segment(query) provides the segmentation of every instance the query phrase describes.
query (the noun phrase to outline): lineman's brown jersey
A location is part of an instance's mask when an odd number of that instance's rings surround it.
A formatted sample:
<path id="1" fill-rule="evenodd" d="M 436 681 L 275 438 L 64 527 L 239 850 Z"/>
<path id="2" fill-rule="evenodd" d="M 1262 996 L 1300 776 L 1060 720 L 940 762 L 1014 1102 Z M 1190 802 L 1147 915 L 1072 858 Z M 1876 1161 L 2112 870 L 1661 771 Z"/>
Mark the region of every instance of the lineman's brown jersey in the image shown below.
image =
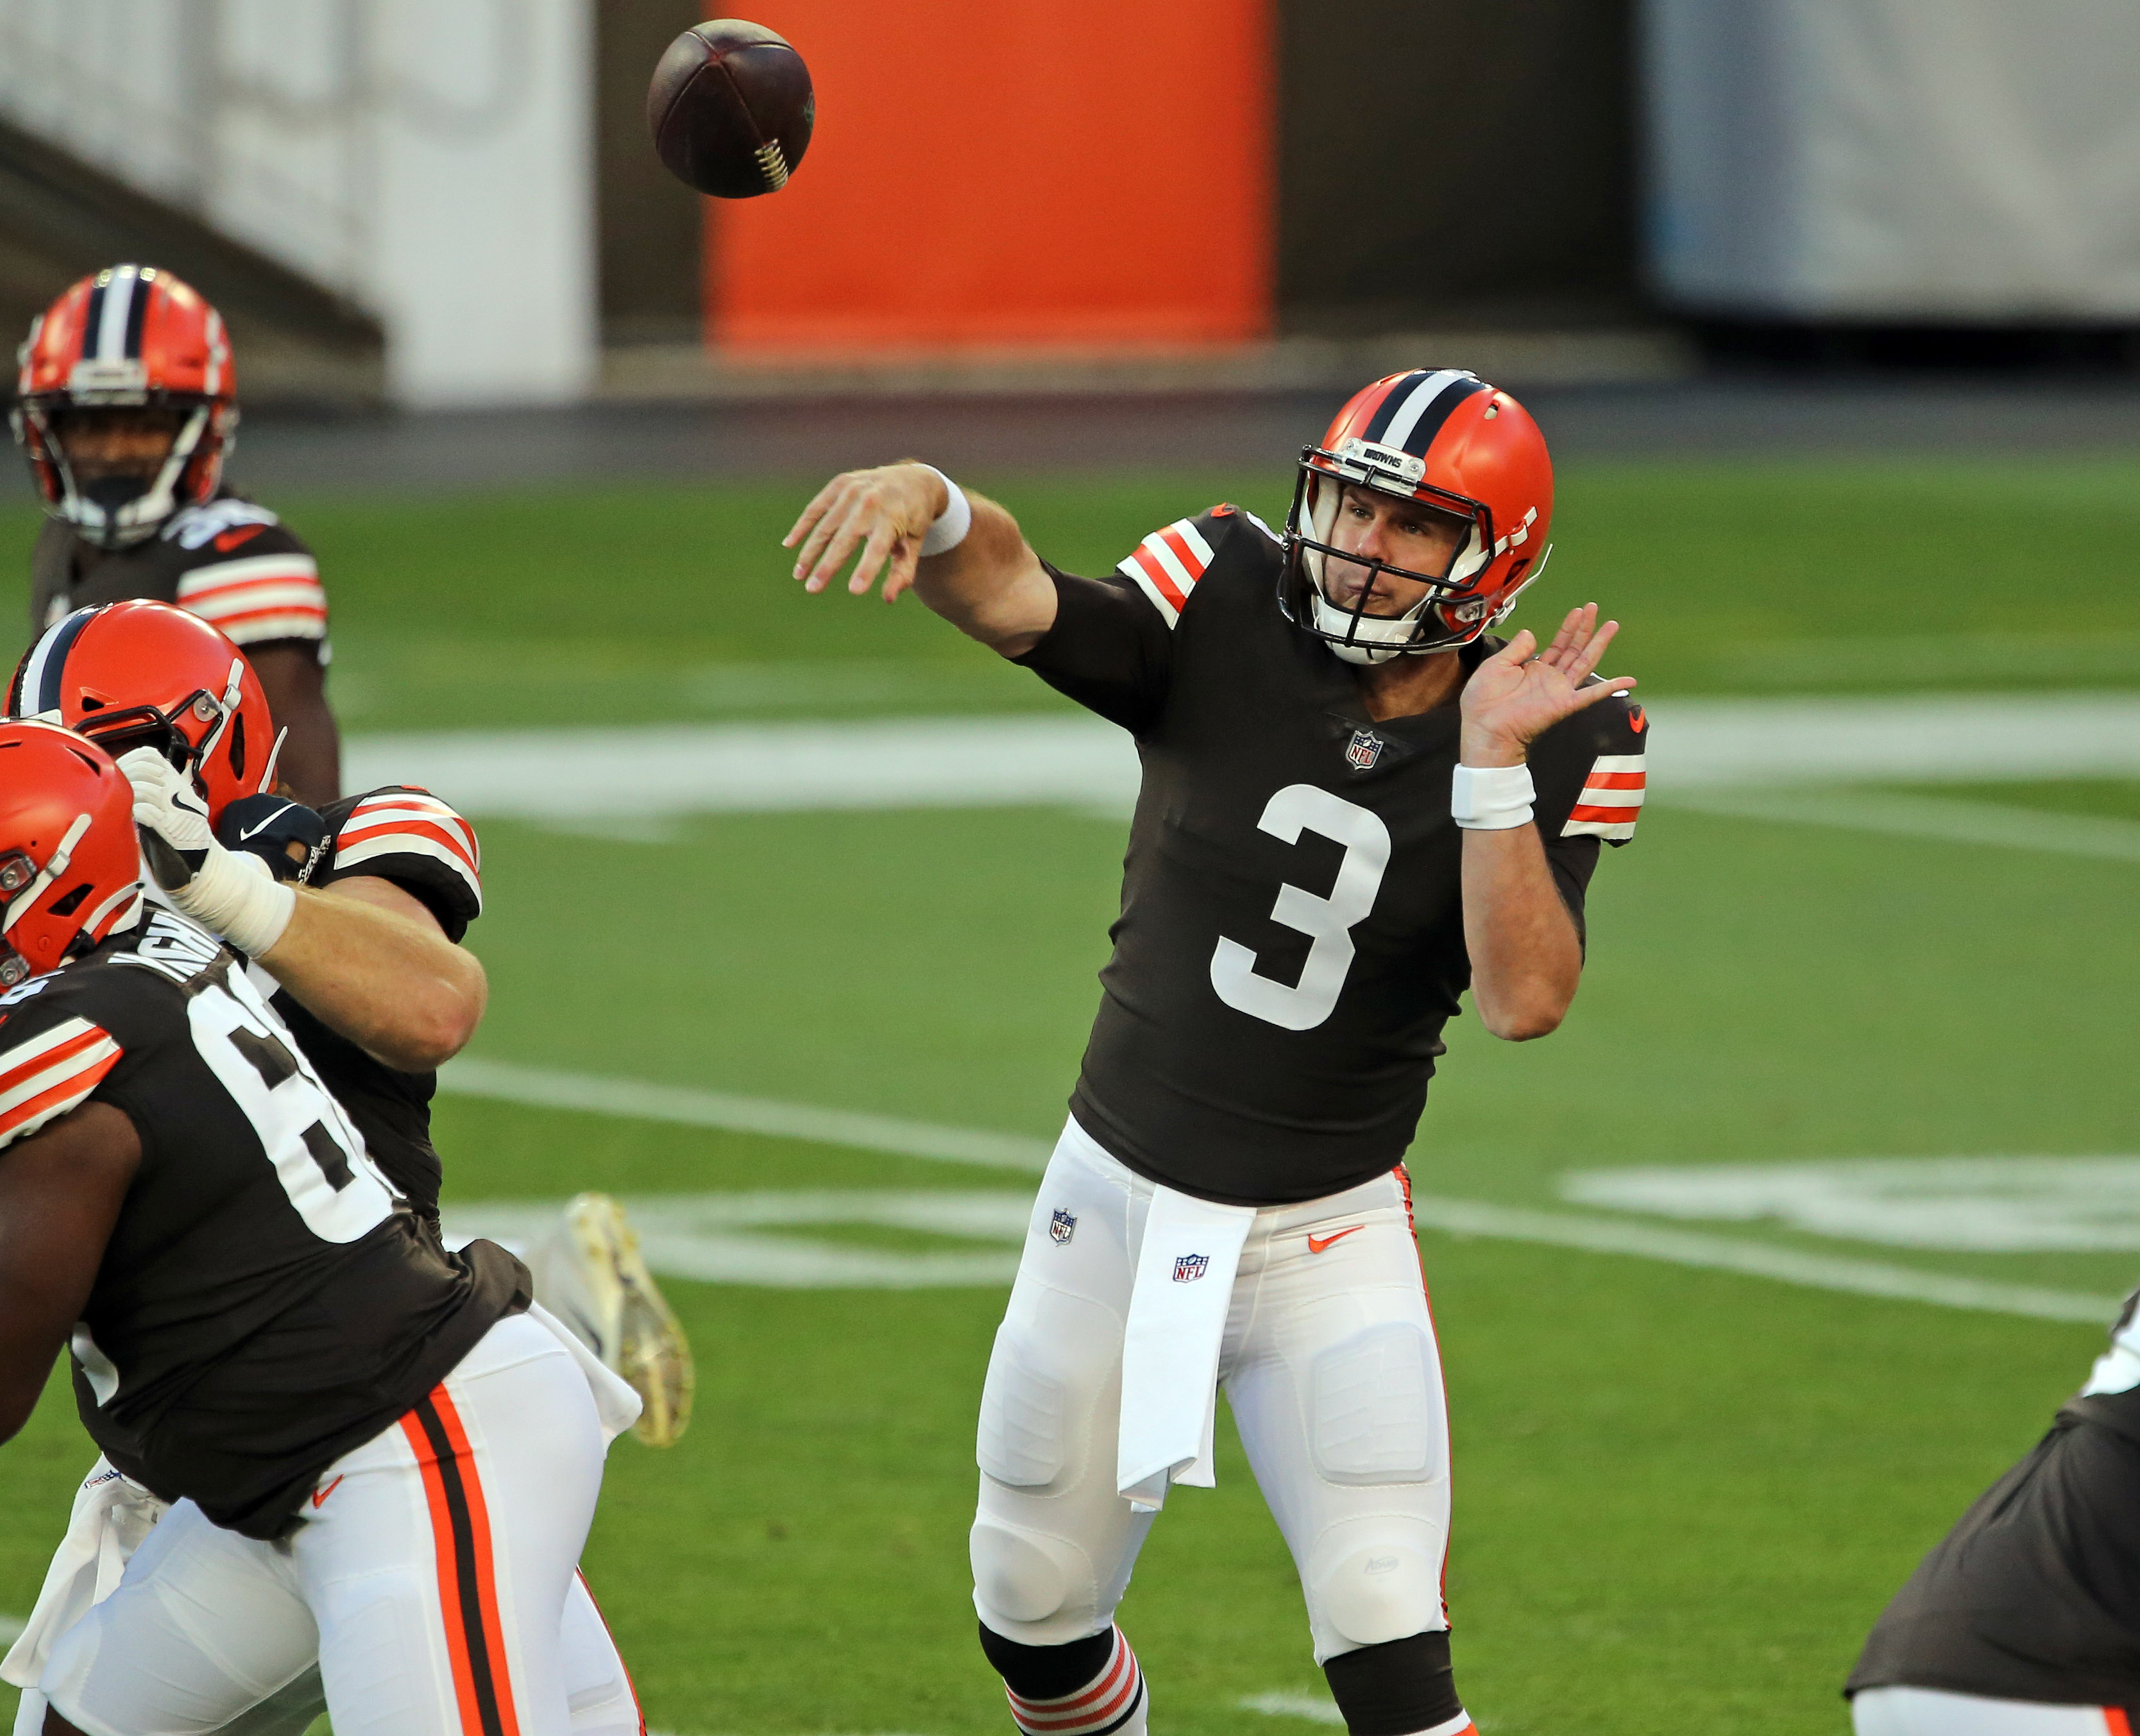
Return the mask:
<path id="1" fill-rule="evenodd" d="M 1470 978 L 1460 905 L 1460 835 L 1450 814 L 1460 715 L 1455 707 L 1379 723 L 1368 718 L 1349 666 L 1283 617 L 1275 601 L 1283 556 L 1278 539 L 1253 515 L 1224 506 L 1156 532 L 1104 580 L 1055 573 L 1058 618 L 1024 662 L 1058 689 L 1131 731 L 1144 764 L 1104 992 L 1071 1107 L 1084 1128 L 1132 1170 L 1185 1191 L 1225 1202 L 1262 1204 L 1318 1198 L 1355 1185 L 1398 1163 L 1415 1130 L 1445 1025 Z M 1631 837 L 1643 788 L 1644 718 L 1617 696 L 1567 718 L 1530 744 L 1536 822 L 1562 895 L 1578 924 L 1600 843 Z M 1491 640 L 1460 652 L 1470 668 L 1498 645 Z"/>
<path id="2" fill-rule="evenodd" d="M 140 598 L 175 604 L 214 625 L 239 646 L 254 650 L 268 645 L 295 642 L 309 645 L 323 664 L 328 660 L 326 602 L 314 557 L 303 542 L 269 509 L 228 493 L 174 514 L 155 535 L 123 548 L 107 550 L 82 538 L 62 520 L 47 520 L 32 555 L 32 631 L 38 634 L 78 607 Z"/>
<path id="3" fill-rule="evenodd" d="M 454 1367 L 497 1320 L 527 1306 L 527 1273 L 507 1253 L 488 1242 L 445 1255 L 373 1167 L 363 1139 L 227 947 L 178 913 L 156 909 L 85 959 L 0 996 L 0 1148 L 88 1102 L 108 1103 L 129 1116 L 142 1153 L 73 1341 L 77 1400 L 86 1429 L 116 1466 L 165 1499 L 191 1497 L 214 1522 L 259 1538 L 284 1532 L 326 1465 L 389 1425 Z"/>
<path id="4" fill-rule="evenodd" d="M 317 887 L 359 875 L 385 879 L 427 905 L 449 939 L 459 942 L 482 909 L 479 848 L 473 825 L 439 798 L 419 787 L 389 786 L 344 798 L 322 811 L 328 840 L 309 866 L 305 879 Z M 388 1067 L 330 1028 L 256 968 L 255 978 L 328 1086 L 362 1132 L 373 1158 L 395 1189 L 434 1231 L 437 1228 L 442 1165 L 430 1140 L 430 1104 L 438 1084 L 436 1072 L 410 1073 Z"/>

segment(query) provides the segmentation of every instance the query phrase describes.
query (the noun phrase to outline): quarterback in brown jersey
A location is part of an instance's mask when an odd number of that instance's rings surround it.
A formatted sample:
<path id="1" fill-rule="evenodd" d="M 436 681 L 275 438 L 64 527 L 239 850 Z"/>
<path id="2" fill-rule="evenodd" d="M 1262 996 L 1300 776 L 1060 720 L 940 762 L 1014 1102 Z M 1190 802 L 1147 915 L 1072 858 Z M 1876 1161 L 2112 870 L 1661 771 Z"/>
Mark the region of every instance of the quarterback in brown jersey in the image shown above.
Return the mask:
<path id="1" fill-rule="evenodd" d="M 222 474 L 238 421 L 233 356 L 219 315 L 195 290 L 165 270 L 128 263 L 109 267 L 70 287 L 34 323 L 22 351 L 13 424 L 48 517 L 32 552 L 32 633 L 42 632 L 82 606 L 136 598 L 174 603 L 211 622 L 248 652 L 288 742 L 280 758 L 281 775 L 302 801 L 318 807 L 339 795 L 339 741 L 324 689 L 329 653 L 327 603 L 312 552 L 271 510 L 230 493 Z"/>
<path id="2" fill-rule="evenodd" d="M 850 591 L 904 591 L 1133 736 L 1143 767 L 1101 1004 L 985 1378 L 977 1439 L 981 1494 L 969 1542 L 981 1641 L 1025 1736 L 1142 1736 L 1148 1700 L 1138 1662 L 1114 1619 L 1140 1547 L 1172 1483 L 1210 1483 L 1215 1390 L 1223 1385 L 1255 1474 L 1298 1567 L 1315 1649 L 1352 1736 L 1459 1736 L 1472 1728 L 1452 1681 L 1443 1586 L 1450 1486 L 1442 1376 L 1401 1164 L 1463 990 L 1494 1035 L 1518 1042 L 1551 1032 L 1574 998 L 1583 959 L 1583 903 L 1601 844 L 1631 836 L 1643 787 L 1644 718 L 1623 696 L 1634 682 L 1593 674 L 1617 630 L 1589 606 L 1571 611 L 1549 643 L 1487 636 L 1545 559 L 1553 484 L 1544 438 L 1517 402 L 1465 371 L 1417 370 L 1374 382 L 1303 453 L 1284 535 L 1228 505 L 1157 530 L 1103 579 L 1063 573 L 1033 552 L 1009 513 L 915 462 L 838 476 L 817 493 L 789 535 L 798 580 L 819 591 L 853 557 Z"/>

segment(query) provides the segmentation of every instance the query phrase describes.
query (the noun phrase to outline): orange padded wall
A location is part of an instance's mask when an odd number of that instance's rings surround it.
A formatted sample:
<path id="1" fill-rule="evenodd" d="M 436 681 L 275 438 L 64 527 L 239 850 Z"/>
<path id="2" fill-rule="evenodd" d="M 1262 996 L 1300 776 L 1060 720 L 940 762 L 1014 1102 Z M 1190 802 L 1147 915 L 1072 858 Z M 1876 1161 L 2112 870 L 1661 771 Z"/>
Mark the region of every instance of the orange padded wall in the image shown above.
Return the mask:
<path id="1" fill-rule="evenodd" d="M 1270 330 L 1274 221 L 1272 20 L 1269 0 L 786 0 L 755 17 L 788 37 L 810 65 L 819 103 L 816 132 L 802 168 L 782 192 L 744 202 L 708 201 L 707 297 L 710 341 L 729 351 L 838 352 L 873 348 L 1229 342 Z"/>

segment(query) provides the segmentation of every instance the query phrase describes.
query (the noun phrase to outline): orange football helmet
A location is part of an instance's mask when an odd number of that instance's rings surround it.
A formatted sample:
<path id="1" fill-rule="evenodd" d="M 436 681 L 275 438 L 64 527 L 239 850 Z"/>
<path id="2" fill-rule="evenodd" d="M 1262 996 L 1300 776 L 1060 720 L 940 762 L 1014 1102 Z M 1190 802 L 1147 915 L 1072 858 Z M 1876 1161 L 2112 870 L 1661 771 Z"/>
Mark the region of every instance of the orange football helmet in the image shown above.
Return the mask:
<path id="1" fill-rule="evenodd" d="M 69 522 L 86 538 L 109 548 L 142 541 L 179 509 L 214 498 L 238 419 L 230 348 L 219 314 L 199 293 L 165 270 L 129 263 L 111 267 L 74 284 L 36 320 L 19 353 L 18 400 L 10 417 L 48 513 Z M 173 430 L 168 452 L 155 463 L 82 478 L 70 463 L 66 436 L 87 417 L 145 410 L 169 412 Z"/>
<path id="2" fill-rule="evenodd" d="M 67 731 L 38 720 L 0 723 L 0 988 L 48 972 L 97 944 L 141 907 L 140 856 L 133 818 L 132 787 L 106 753 Z"/>
<path id="3" fill-rule="evenodd" d="M 1303 448 L 1287 529 L 1279 602 L 1288 618 L 1350 661 L 1372 664 L 1397 655 L 1448 650 L 1472 641 L 1506 615 L 1519 592 L 1545 565 L 1553 505 L 1552 469 L 1544 439 L 1532 419 L 1513 398 L 1464 371 L 1416 370 L 1379 379 L 1345 404 L 1319 444 Z M 1338 551 L 1332 542 L 1340 497 L 1347 483 L 1419 503 L 1447 516 L 1464 529 L 1445 570 L 1431 574 Z M 1366 614 L 1371 593 L 1366 584 L 1350 606 L 1332 601 L 1323 583 L 1323 563 L 1333 557 L 1365 570 L 1426 585 L 1430 594 L 1401 617 Z"/>
<path id="4" fill-rule="evenodd" d="M 213 625 L 174 606 L 152 601 L 129 601 L 80 609 L 49 628 L 23 655 L 7 692 L 8 716 L 49 721 L 91 738 L 115 758 L 135 747 L 152 746 L 195 778 L 214 824 L 230 802 L 270 789 L 277 740 L 265 693 L 244 655 Z"/>

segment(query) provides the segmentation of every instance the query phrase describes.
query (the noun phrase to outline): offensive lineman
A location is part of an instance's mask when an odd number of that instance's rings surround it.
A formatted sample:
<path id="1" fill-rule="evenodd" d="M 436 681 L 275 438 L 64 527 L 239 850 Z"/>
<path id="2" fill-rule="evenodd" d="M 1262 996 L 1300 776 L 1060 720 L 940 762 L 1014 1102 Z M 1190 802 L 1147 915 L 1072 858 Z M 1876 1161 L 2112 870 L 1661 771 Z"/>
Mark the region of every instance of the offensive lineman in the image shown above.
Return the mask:
<path id="1" fill-rule="evenodd" d="M 1858 1736 L 2129 1736 L 2140 1716 L 2140 1291 L 2133 1292 L 2080 1393 L 2064 1405 L 2044 1439 L 1978 1500 L 1926 1557 L 1879 1618 L 1847 1686 Z"/>
<path id="2" fill-rule="evenodd" d="M 101 750 L 54 724 L 0 724 L 0 963 L 12 986 L 0 998 L 0 1441 L 21 1429 L 61 1348 L 73 1349 L 84 1422 L 106 1453 L 176 1504 L 129 1562 L 120 1587 L 60 1638 L 43 1674 L 47 1732 L 206 1731 L 225 1724 L 317 1657 L 340 1728 L 444 1736 L 478 1730 L 563 1736 L 569 1725 L 557 1623 L 592 1512 L 607 1439 L 631 1414 L 629 1395 L 562 1331 L 529 1313 L 527 1273 L 493 1243 L 447 1256 L 393 1196 L 356 1132 L 226 945 L 178 913 L 145 905 L 130 785 Z M 201 1644 L 204 1615 L 218 1623 L 214 1650 Z"/>
<path id="3" fill-rule="evenodd" d="M 12 424 L 47 515 L 32 557 L 31 632 L 39 634 L 82 606 L 135 598 L 174 603 L 213 624 L 247 651 L 288 741 L 278 763 L 282 777 L 304 803 L 321 807 L 339 795 L 339 738 L 324 690 L 329 652 L 327 605 L 313 554 L 272 511 L 231 493 L 221 478 L 238 421 L 233 356 L 217 310 L 183 280 L 156 267 L 121 263 L 73 284 L 36 320 L 22 347 Z"/>
<path id="4" fill-rule="evenodd" d="M 1552 1032 L 1574 996 L 1583 960 L 1582 902 L 1601 841 L 1631 836 L 1642 784 L 1642 714 L 1591 674 L 1617 629 L 1578 609 L 1543 651 L 1526 630 L 1500 648 L 1485 638 L 1545 558 L 1553 495 L 1544 441 L 1516 402 L 1465 372 L 1419 370 L 1380 380 L 1354 397 L 1303 460 L 1284 537 L 1230 505 L 1156 531 L 1103 580 L 1069 576 L 1038 558 L 1009 513 L 915 462 L 836 477 L 790 531 L 797 578 L 815 592 L 858 553 L 849 591 L 903 591 L 1133 735 L 1144 767 L 1103 996 L 1063 1135 L 1044 1178 L 980 1403 L 980 1503 L 970 1542 L 981 1641 L 1025 1736 L 1142 1736 L 1149 1704 L 1136 1660 L 1113 1619 L 1143 1537 L 1171 1482 L 1209 1484 L 1215 1382 L 1224 1384 L 1252 1466 L 1300 1571 L 1315 1649 L 1352 1736 L 1459 1736 L 1472 1729 L 1452 1682 L 1442 1584 L 1449 1513 L 1447 1438 L 1440 1366 L 1401 1163 L 1464 988 L 1495 1035 L 1520 1041 Z"/>
<path id="5" fill-rule="evenodd" d="M 395 787 L 343 799 L 321 817 L 286 800 L 254 792 L 269 727 L 265 702 L 243 655 L 213 627 L 170 606 L 137 601 L 81 611 L 46 633 L 23 658 L 8 696 L 10 709 L 70 726 L 118 756 L 134 787 L 136 822 L 166 846 L 163 861 L 192 870 L 168 895 L 255 959 L 253 978 L 359 1130 L 381 1174 L 435 1239 L 441 1171 L 428 1130 L 437 1061 L 459 1047 L 483 1008 L 482 969 L 457 943 L 482 907 L 474 828 L 429 792 Z M 100 1464 L 86 1481 L 68 1537 L 27 1633 L 0 1667 L 6 1678 L 32 1688 L 46 1650 L 88 1599 L 66 1562 L 128 1552 L 127 1532 L 156 1522 L 157 1503 Z M 603 1307 L 572 1307 L 567 1319 L 645 1391 L 642 1435 L 664 1444 L 681 1430 L 690 1392 L 669 1390 L 663 1376 L 688 1377 L 688 1361 L 631 1355 L 659 1333 L 662 1306 L 625 1282 Z M 629 1675 L 582 1581 L 573 1582 L 563 1631 L 576 1736 L 625 1736 L 640 1723 Z M 307 1676 L 242 1727 L 250 1736 L 307 1728 L 319 1710 L 317 1676 Z M 555 1297 L 567 1267 L 547 1244 L 545 1300 Z M 589 1261 L 566 1295 L 582 1303 L 600 1263 Z M 35 1694 L 26 1693 L 17 1733 L 35 1731 Z"/>

